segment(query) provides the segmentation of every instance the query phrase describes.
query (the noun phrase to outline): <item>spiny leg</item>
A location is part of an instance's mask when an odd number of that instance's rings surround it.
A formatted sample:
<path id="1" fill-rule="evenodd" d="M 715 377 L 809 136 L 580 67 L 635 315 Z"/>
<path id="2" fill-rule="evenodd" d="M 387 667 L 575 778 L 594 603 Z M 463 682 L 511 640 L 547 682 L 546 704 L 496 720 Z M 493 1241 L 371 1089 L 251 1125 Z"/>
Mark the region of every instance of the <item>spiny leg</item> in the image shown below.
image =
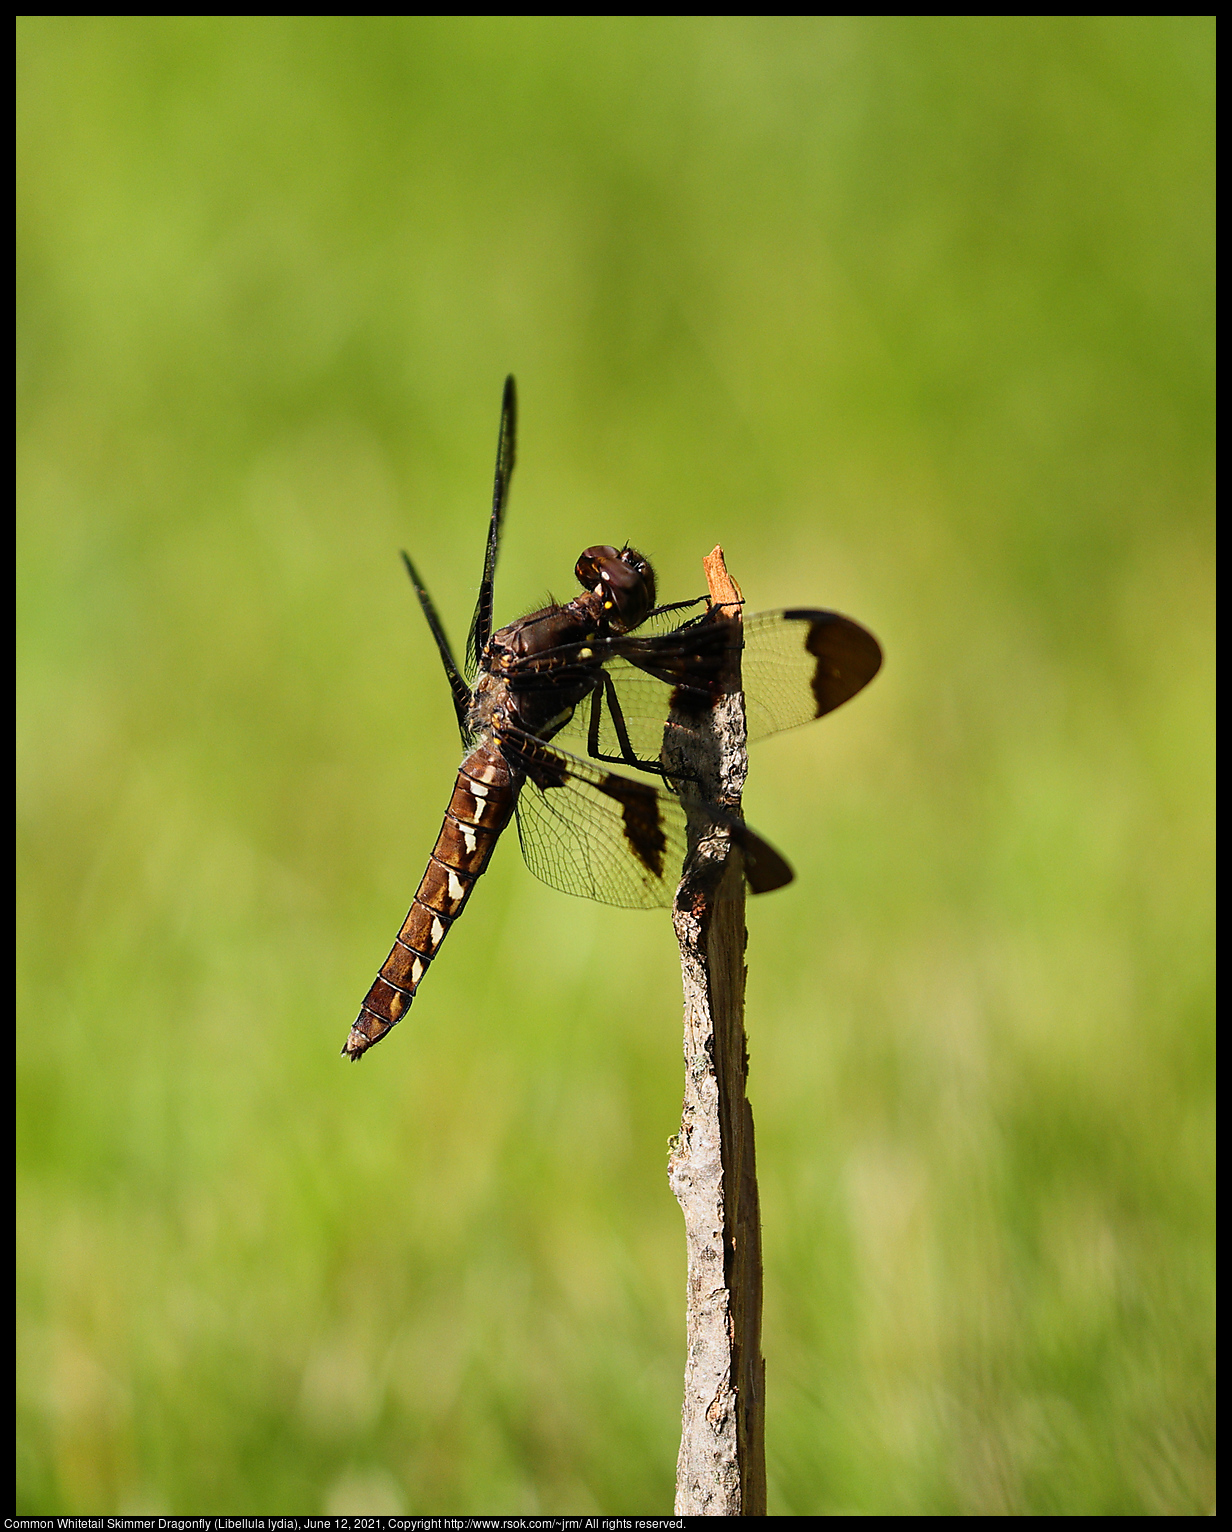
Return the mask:
<path id="1" fill-rule="evenodd" d="M 612 677 L 604 671 L 601 686 L 597 685 L 592 695 L 587 741 L 587 750 L 592 759 L 609 764 L 626 765 L 667 778 L 668 774 L 661 761 L 641 759 L 636 753 L 632 745 Z M 601 698 L 605 698 L 621 751 L 618 755 L 605 754 L 600 747 L 599 734 L 602 706 Z"/>

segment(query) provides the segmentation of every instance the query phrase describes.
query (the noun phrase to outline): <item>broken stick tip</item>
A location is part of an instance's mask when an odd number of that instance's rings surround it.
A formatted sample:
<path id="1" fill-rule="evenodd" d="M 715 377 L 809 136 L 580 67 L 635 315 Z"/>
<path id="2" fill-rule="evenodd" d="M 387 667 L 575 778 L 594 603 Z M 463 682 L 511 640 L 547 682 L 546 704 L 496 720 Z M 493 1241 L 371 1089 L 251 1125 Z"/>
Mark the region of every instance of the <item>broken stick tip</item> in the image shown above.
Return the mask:
<path id="1" fill-rule="evenodd" d="M 708 584 L 710 600 L 713 605 L 730 606 L 740 606 L 743 602 L 743 597 L 738 585 L 727 570 L 722 545 L 716 545 L 712 552 L 703 559 L 703 566 Z"/>

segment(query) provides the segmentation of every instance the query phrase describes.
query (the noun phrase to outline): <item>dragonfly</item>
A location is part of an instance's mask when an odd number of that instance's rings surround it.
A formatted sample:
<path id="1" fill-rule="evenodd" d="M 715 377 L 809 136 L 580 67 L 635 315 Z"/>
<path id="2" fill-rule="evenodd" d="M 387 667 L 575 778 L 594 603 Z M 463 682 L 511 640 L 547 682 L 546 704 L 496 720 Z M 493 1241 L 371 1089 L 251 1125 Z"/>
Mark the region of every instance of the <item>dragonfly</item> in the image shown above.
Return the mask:
<path id="1" fill-rule="evenodd" d="M 688 845 L 689 819 L 678 771 L 690 730 L 699 730 L 729 684 L 737 658 L 750 742 L 821 717 L 855 696 L 881 668 L 882 648 L 864 626 L 834 611 L 795 608 L 758 613 L 738 622 L 706 597 L 658 606 L 654 569 L 632 546 L 593 545 L 580 554 L 574 570 L 582 592 L 565 603 L 553 602 L 493 631 L 495 570 L 516 454 L 517 400 L 512 375 L 503 391 L 492 506 L 482 574 L 462 667 L 456 660 L 435 605 L 411 558 L 402 556 L 448 680 L 464 751 L 439 835 L 403 925 L 364 1000 L 341 1052 L 356 1062 L 403 1019 L 452 925 L 461 916 L 501 834 L 513 820 L 528 869 L 553 888 L 615 906 L 653 908 L 672 904 Z M 706 804 L 701 813 L 728 829 L 741 848 L 745 876 L 754 894 L 790 883 L 794 872 L 782 855 L 721 804 Z"/>

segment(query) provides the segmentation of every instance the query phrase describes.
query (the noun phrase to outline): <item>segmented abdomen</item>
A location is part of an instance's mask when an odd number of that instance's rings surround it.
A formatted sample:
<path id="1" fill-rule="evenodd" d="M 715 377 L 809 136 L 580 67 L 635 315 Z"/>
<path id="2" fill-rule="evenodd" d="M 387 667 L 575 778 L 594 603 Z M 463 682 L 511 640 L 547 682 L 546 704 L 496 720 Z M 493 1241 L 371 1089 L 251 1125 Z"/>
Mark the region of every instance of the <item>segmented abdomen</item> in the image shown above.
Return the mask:
<path id="1" fill-rule="evenodd" d="M 427 968 L 465 904 L 477 877 L 484 870 L 499 836 L 512 816 L 520 783 L 496 748 L 485 743 L 473 750 L 460 767 L 453 795 L 428 865 L 396 942 L 366 997 L 342 1052 L 354 1062 L 389 1032 L 407 1011 Z"/>

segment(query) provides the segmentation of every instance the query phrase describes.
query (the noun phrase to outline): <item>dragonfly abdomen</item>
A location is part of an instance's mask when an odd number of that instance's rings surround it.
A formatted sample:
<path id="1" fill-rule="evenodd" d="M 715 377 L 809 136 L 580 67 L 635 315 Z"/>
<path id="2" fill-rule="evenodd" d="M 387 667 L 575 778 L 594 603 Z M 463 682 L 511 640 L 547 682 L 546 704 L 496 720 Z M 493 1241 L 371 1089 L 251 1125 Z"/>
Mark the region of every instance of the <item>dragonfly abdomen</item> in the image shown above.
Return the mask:
<path id="1" fill-rule="evenodd" d="M 512 816 L 520 783 L 499 751 L 486 742 L 472 751 L 460 767 L 451 801 L 417 893 L 393 947 L 366 997 L 342 1052 L 354 1062 L 390 1031 L 408 1010 L 420 982 L 455 919 L 459 916 L 479 875 L 486 866 L 500 834 Z"/>

